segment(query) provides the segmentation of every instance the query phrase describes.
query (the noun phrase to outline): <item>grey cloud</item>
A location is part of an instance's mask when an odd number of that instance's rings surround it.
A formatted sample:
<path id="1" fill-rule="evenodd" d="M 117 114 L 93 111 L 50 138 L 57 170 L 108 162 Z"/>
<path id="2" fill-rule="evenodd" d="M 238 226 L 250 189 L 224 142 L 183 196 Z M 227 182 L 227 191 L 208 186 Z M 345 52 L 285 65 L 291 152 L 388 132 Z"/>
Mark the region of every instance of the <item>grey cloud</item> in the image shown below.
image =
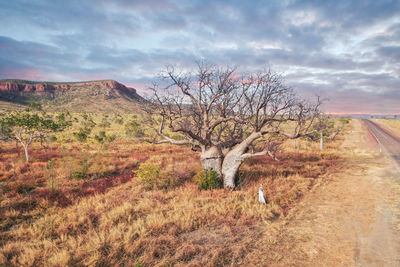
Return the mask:
<path id="1" fill-rule="evenodd" d="M 388 60 L 397 64 L 400 64 L 400 46 L 389 46 L 385 47 L 382 47 L 378 49 L 377 53 L 381 56 L 386 57 Z"/>
<path id="2" fill-rule="evenodd" d="M 206 60 L 215 64 L 238 65 L 245 71 L 270 67 L 289 72 L 287 80 L 304 92 L 320 91 L 340 94 L 336 101 L 348 102 L 345 97 L 359 92 L 382 101 L 399 88 L 400 36 L 400 1 L 355 1 L 337 0 L 319 1 L 315 0 L 291 1 L 227 1 L 199 0 L 186 2 L 149 0 L 145 1 L 116 0 L 26 1 L 0 1 L 0 24 L 4 26 L 0 30 L 0 74 L 3 78 L 20 70 L 20 75 L 36 69 L 51 78 L 61 75 L 70 79 L 98 76 L 117 79 L 122 82 L 143 83 L 147 82 L 168 64 L 178 64 L 186 68 L 192 67 L 197 60 Z M 368 32 L 374 27 L 385 25 L 379 33 Z"/>

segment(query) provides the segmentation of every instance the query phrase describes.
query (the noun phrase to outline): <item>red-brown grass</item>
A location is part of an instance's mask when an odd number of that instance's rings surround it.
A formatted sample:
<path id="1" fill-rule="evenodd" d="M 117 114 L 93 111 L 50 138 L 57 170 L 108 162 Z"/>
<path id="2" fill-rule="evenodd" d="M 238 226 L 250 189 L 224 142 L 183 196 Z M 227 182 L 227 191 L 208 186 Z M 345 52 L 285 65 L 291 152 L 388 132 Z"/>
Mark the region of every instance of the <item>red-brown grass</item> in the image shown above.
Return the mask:
<path id="1" fill-rule="evenodd" d="M 233 191 L 222 189 L 201 192 L 191 178 L 200 170 L 199 155 L 188 148 L 170 145 L 156 145 L 118 141 L 105 149 L 98 145 L 79 145 L 75 143 L 63 145 L 53 145 L 45 152 L 38 146 L 31 150 L 32 162 L 28 164 L 21 160 L 22 153 L 10 143 L 1 147 L 0 178 L 0 265 L 73 266 L 170 266 L 233 266 L 245 264 L 246 257 L 259 248 L 254 247 L 253 240 L 259 238 L 270 225 L 281 216 L 285 216 L 290 210 L 313 186 L 320 179 L 339 166 L 338 156 L 333 152 L 340 142 L 333 143 L 324 151 L 320 152 L 312 148 L 286 152 L 278 155 L 281 161 L 275 161 L 266 156 L 249 159 L 241 166 L 240 173 L 244 179 L 239 190 Z M 169 190 L 145 190 L 143 186 L 135 177 L 134 171 L 145 162 L 156 164 L 179 180 L 178 186 Z M 267 205 L 260 205 L 257 200 L 257 187 L 263 183 Z M 71 178 L 72 172 L 82 172 L 83 177 Z M 48 160 L 55 160 L 54 170 L 48 168 Z M 55 179 L 54 188 L 50 186 L 50 179 Z"/>

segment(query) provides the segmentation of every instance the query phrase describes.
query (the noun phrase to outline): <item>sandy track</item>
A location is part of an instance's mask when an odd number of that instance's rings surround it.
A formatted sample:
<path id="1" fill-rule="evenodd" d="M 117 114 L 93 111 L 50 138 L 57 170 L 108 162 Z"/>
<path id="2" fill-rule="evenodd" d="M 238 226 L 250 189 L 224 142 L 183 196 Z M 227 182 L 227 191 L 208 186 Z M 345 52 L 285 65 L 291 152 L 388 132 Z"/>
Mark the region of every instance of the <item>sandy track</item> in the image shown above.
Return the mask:
<path id="1" fill-rule="evenodd" d="M 316 187 L 289 215 L 276 230 L 270 229 L 269 234 L 264 237 L 264 244 L 273 239 L 277 241 L 270 248 L 271 256 L 268 264 L 272 266 L 400 266 L 400 181 L 399 172 L 388 158 L 372 149 L 371 140 L 362 121 L 353 121 L 354 126 L 353 130 L 347 137 L 341 148 L 346 157 L 345 168 L 328 179 L 329 181 Z"/>

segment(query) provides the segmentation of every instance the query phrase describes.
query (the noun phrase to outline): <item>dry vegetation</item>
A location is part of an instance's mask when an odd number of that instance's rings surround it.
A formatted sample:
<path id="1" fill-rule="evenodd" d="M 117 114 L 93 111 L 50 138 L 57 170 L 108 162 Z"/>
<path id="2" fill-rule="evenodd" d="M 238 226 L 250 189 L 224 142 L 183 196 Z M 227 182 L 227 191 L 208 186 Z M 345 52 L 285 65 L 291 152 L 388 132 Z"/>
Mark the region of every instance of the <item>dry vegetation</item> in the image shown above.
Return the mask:
<path id="1" fill-rule="evenodd" d="M 392 132 L 398 136 L 400 136 L 400 120 L 398 119 L 375 119 L 374 121 L 383 126 L 387 129 L 391 130 Z"/>
<path id="2" fill-rule="evenodd" d="M 285 143 L 285 152 L 278 155 L 281 161 L 274 161 L 266 156 L 249 159 L 241 166 L 239 178 L 241 185 L 240 190 L 234 191 L 219 189 L 208 191 L 200 191 L 192 179 L 201 168 L 198 154 L 186 147 L 139 143 L 123 138 L 122 126 L 113 122 L 107 132 L 117 133 L 117 139 L 111 143 L 101 144 L 94 141 L 82 143 L 72 140 L 71 134 L 74 129 L 62 135 L 45 150 L 38 145 L 31 150 L 32 162 L 28 164 L 24 162 L 22 149 L 11 143 L 0 143 L 0 266 L 154 266 L 187 265 L 192 266 L 267 265 L 262 260 L 269 249 L 276 241 L 270 240 L 262 247 L 256 247 L 254 240 L 263 238 L 272 224 L 287 214 L 290 210 L 315 184 L 340 166 L 337 150 L 341 142 L 341 137 L 327 144 L 322 152 L 318 150 L 318 144 L 299 139 L 295 149 L 291 140 Z M 146 190 L 144 185 L 136 179 L 134 171 L 145 162 L 151 162 L 171 174 L 176 182 L 167 190 Z M 257 189 L 261 182 L 264 186 L 264 192 L 268 205 L 258 204 Z"/>

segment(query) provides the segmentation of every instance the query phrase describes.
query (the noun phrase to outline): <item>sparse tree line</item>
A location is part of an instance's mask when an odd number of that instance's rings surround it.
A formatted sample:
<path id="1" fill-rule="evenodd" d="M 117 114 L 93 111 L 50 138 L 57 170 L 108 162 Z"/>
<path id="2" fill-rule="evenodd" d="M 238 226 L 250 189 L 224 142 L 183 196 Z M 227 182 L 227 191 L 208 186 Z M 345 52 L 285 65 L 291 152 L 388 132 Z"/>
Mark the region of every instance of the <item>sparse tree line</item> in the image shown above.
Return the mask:
<path id="1" fill-rule="evenodd" d="M 24 149 L 26 161 L 29 162 L 29 146 L 35 141 L 40 141 L 42 144 L 47 141 L 48 137 L 52 134 L 62 131 L 70 125 L 70 121 L 67 120 L 64 112 L 56 115 L 51 115 L 42 110 L 41 105 L 31 104 L 30 107 L 22 111 L 12 111 L 0 113 L 0 130 L 1 140 L 4 141 L 14 140 L 20 143 Z"/>
<path id="2" fill-rule="evenodd" d="M 91 114 L 84 113 L 74 117 L 69 112 L 47 113 L 37 103 L 31 103 L 29 109 L 0 112 L 0 140 L 5 142 L 15 140 L 24 148 L 26 161 L 29 162 L 29 148 L 32 143 L 38 141 L 44 143 L 58 139 L 54 136 L 74 126 L 70 135 L 81 144 L 91 139 L 101 144 L 109 144 L 117 139 L 117 135 L 108 131 L 113 122 L 119 128 L 123 128 L 125 136 L 138 142 L 143 141 L 159 144 L 166 143 L 191 146 L 193 150 L 200 152 L 200 160 L 204 171 L 196 176 L 202 190 L 216 188 L 218 179 L 225 188 L 232 188 L 236 187 L 239 167 L 248 158 L 265 155 L 279 161 L 277 153 L 281 148 L 281 144 L 288 139 L 306 138 L 316 142 L 322 136 L 327 140 L 333 140 L 343 129 L 348 120 L 343 118 L 338 123 L 322 114 L 320 109 L 322 102 L 318 97 L 312 102 L 302 99 L 289 87 L 284 83 L 281 76 L 269 70 L 246 74 L 240 73 L 234 68 L 222 68 L 201 63 L 195 73 L 179 71 L 173 67 L 168 67 L 162 76 L 164 86 L 154 84 L 152 88 L 153 95 L 143 107 L 144 113 L 139 116 L 135 115 L 128 118 L 119 114 L 104 114 L 96 123 Z M 157 166 L 143 165 L 137 174 L 145 181 L 151 181 L 150 187 L 157 185 L 156 181 L 162 172 Z M 95 127 L 102 129 L 94 133 Z M 162 185 L 171 183 L 168 179 Z"/>
<path id="3" fill-rule="evenodd" d="M 14 141 L 21 145 L 24 150 L 26 163 L 30 161 L 29 147 L 35 142 L 39 142 L 45 148 L 48 143 L 57 140 L 57 135 L 74 126 L 76 129 L 72 131 L 71 136 L 78 142 L 83 143 L 91 139 L 101 144 L 110 143 L 117 139 L 116 133 L 108 133 L 107 130 L 111 125 L 112 119 L 105 113 L 100 122 L 96 123 L 90 115 L 85 113 L 81 114 L 80 118 L 74 117 L 68 112 L 49 113 L 43 110 L 41 105 L 34 102 L 30 102 L 29 107 L 23 110 L 16 110 L 0 111 L 0 141 L 5 142 L 9 142 Z M 121 115 L 115 113 L 114 118 L 115 123 L 124 127 L 126 137 L 137 139 L 144 136 L 144 133 L 141 120 L 135 115 L 125 123 Z M 96 133 L 92 133 L 96 125 L 102 129 Z"/>

